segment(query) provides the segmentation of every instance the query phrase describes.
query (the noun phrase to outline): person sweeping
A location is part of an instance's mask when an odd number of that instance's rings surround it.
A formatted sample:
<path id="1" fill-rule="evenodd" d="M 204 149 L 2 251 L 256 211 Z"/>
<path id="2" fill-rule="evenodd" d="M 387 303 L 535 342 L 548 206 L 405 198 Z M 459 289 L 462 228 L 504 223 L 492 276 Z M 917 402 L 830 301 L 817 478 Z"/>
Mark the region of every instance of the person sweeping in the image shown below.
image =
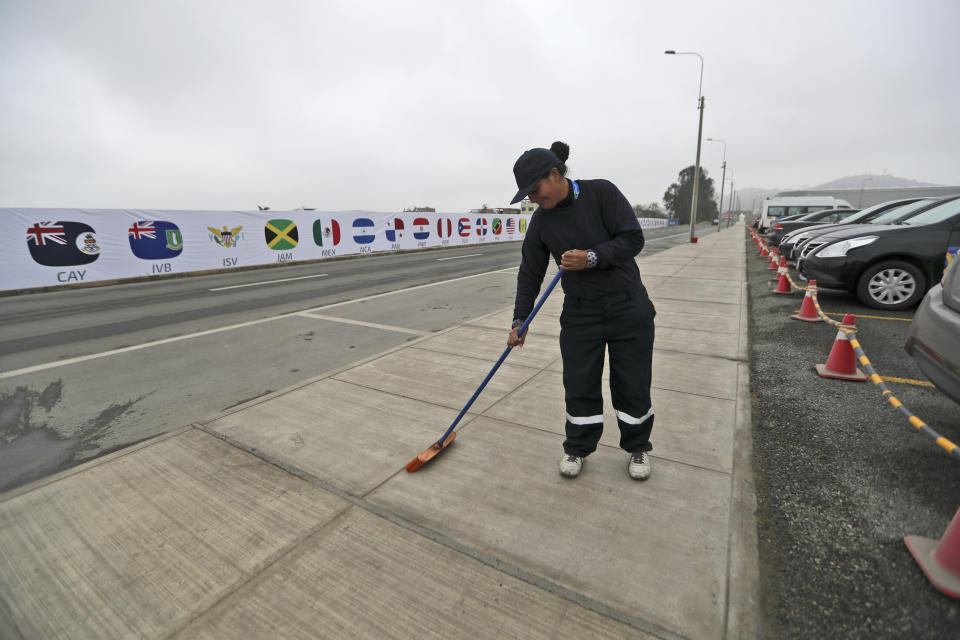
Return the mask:
<path id="1" fill-rule="evenodd" d="M 601 179 L 576 181 L 566 178 L 569 145 L 555 141 L 550 149 L 536 148 L 525 151 L 513 166 L 518 190 L 511 205 L 527 197 L 539 206 L 530 219 L 522 246 L 512 329 L 506 342 L 509 347 L 522 346 L 527 335 L 518 336 L 519 329 L 532 309 L 551 257 L 564 271 L 561 282 L 564 295 L 560 337 L 566 410 L 565 435 L 559 473 L 572 479 L 580 473 L 586 457 L 596 450 L 603 430 L 602 375 L 606 350 L 610 358 L 610 393 L 620 432 L 620 447 L 629 453 L 628 476 L 641 481 L 651 476 L 650 437 L 654 421 L 650 395 L 655 310 L 649 298 L 634 259 L 644 246 L 644 234 L 628 201 L 613 183 Z"/>

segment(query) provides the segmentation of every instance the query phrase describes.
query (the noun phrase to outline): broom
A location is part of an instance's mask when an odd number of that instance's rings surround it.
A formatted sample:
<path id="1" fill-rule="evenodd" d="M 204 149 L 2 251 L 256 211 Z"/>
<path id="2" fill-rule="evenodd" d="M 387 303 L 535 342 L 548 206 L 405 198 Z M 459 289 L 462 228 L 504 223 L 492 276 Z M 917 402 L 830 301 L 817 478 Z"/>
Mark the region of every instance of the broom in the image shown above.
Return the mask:
<path id="1" fill-rule="evenodd" d="M 406 465 L 406 471 L 411 472 L 416 471 L 439 454 L 453 442 L 456 436 L 455 427 L 466 413 L 513 348 L 508 346 L 486 377 L 460 412 L 439 440 L 423 451 Z M 559 269 L 536 305 L 519 330 L 518 336 L 523 336 L 529 325 L 559 281 L 563 273 L 563 269 Z"/>

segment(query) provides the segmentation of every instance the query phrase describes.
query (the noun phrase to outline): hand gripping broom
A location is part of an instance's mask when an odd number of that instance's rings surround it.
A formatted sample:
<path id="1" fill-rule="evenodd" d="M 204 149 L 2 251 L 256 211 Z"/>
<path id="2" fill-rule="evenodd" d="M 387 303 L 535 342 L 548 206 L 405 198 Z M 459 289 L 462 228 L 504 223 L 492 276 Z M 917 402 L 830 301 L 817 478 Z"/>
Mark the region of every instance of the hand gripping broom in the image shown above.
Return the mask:
<path id="1" fill-rule="evenodd" d="M 416 471 L 439 454 L 453 442 L 456 436 L 455 427 L 463 417 L 509 354 L 512 348 L 508 346 L 486 377 L 440 439 L 422 452 L 405 466 L 408 472 Z M 557 273 L 544 292 L 534 308 L 520 328 L 517 336 L 523 336 L 529 325 L 559 281 L 563 273 L 563 269 L 559 269 Z"/>

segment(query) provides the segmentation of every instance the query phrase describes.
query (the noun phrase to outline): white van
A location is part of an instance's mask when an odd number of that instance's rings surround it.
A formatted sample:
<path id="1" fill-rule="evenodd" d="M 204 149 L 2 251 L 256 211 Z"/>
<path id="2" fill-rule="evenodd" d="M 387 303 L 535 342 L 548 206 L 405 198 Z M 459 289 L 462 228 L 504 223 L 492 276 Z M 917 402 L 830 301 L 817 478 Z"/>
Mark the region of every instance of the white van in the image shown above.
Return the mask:
<path id="1" fill-rule="evenodd" d="M 770 228 L 770 221 L 787 215 L 806 214 L 827 209 L 852 208 L 847 201 L 829 196 L 785 196 L 781 197 L 770 197 L 763 201 L 759 219 L 759 231 L 763 232 Z"/>

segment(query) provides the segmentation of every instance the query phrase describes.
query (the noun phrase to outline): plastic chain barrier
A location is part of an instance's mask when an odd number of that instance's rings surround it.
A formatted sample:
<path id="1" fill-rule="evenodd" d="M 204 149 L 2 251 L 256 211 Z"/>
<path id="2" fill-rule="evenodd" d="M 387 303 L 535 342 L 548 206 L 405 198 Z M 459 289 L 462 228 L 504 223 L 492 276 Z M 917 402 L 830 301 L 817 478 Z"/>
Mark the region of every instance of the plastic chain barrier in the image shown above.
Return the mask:
<path id="1" fill-rule="evenodd" d="M 792 288 L 799 290 L 810 290 L 812 299 L 818 314 L 821 319 L 845 333 L 852 334 L 850 343 L 859 362 L 865 369 L 869 378 L 881 391 L 881 397 L 887 400 L 890 405 L 897 409 L 907 418 L 911 425 L 930 438 L 939 446 L 956 458 L 960 459 L 960 447 L 938 433 L 903 405 L 883 381 L 872 365 L 856 337 L 857 329 L 844 326 L 839 322 L 828 317 L 823 311 L 819 302 L 816 287 L 806 287 L 796 284 L 787 272 L 786 276 Z"/>
<path id="2" fill-rule="evenodd" d="M 908 418 L 909 422 L 922 433 L 932 439 L 942 448 L 955 457 L 960 458 L 960 447 L 941 435 L 931 428 L 922 420 L 911 412 L 899 401 L 877 373 L 867 357 L 856 337 L 851 337 L 850 344 L 858 358 L 859 362 L 863 366 L 872 382 L 881 389 L 881 396 Z"/>

